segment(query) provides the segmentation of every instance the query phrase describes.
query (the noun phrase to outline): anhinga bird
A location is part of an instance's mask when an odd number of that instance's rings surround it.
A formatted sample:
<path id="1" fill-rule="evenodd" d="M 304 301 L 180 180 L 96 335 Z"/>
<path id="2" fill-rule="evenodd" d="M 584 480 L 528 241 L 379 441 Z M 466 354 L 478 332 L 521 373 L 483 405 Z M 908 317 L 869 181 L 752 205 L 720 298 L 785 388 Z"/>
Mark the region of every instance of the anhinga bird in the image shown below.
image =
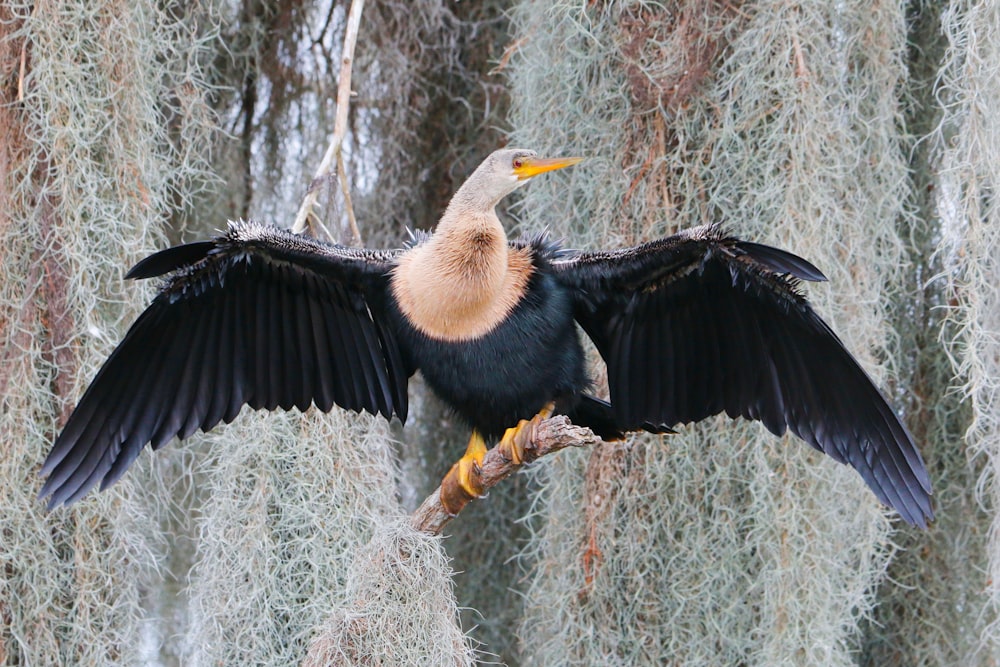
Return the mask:
<path id="1" fill-rule="evenodd" d="M 436 230 L 404 250 L 382 251 L 332 245 L 257 222 L 232 222 L 224 236 L 160 251 L 137 264 L 126 277 L 143 278 L 170 274 L 160 292 L 107 360 L 70 417 L 42 468 L 50 507 L 74 502 L 99 482 L 102 489 L 118 480 L 148 442 L 154 448 L 234 419 L 245 403 L 254 408 L 344 408 L 406 419 L 408 378 L 419 369 L 432 389 L 473 429 L 467 453 L 450 472 L 470 495 L 476 495 L 475 467 L 486 451 L 485 441 L 500 437 L 506 456 L 518 457 L 517 433 L 528 418 L 554 410 L 609 439 L 640 428 L 656 432 L 721 413 L 759 421 L 778 436 L 788 428 L 814 447 L 857 470 L 875 494 L 910 523 L 924 527 L 932 517 L 929 476 L 909 432 L 842 343 L 797 290 L 797 281 L 826 279 L 812 264 L 785 251 L 732 238 L 712 224 L 627 249 L 591 252 L 568 251 L 541 237 L 509 241 L 494 209 L 501 199 L 536 175 L 577 163 L 577 158 L 543 159 L 525 149 L 494 151 L 454 195 Z M 591 396 L 577 324 L 592 339 L 607 365 L 610 403 Z"/>

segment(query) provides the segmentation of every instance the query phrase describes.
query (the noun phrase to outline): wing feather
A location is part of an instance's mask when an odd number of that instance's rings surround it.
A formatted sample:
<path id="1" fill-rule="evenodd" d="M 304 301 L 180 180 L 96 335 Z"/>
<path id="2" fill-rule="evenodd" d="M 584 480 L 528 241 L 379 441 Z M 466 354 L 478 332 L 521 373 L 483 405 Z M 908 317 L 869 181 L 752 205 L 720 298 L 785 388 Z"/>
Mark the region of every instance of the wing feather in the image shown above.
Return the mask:
<path id="1" fill-rule="evenodd" d="M 330 356 L 337 354 L 337 350 L 346 350 L 350 333 L 344 328 L 348 325 L 342 323 L 343 318 L 339 304 L 335 301 L 329 287 L 324 285 L 323 290 L 324 301 L 323 316 L 323 323 L 329 334 L 329 345 L 326 352 Z M 334 375 L 336 382 L 336 396 L 340 397 L 340 405 L 348 409 L 356 409 L 359 402 L 356 396 L 352 354 L 347 357 Z"/>
<path id="2" fill-rule="evenodd" d="M 380 345 L 388 356 L 388 369 L 390 373 L 391 391 L 387 407 L 395 406 L 397 414 L 402 421 L 406 421 L 406 396 L 408 375 L 400 351 L 393 334 L 391 326 L 379 319 L 374 320 L 376 326 Z"/>
<path id="3" fill-rule="evenodd" d="M 309 275 L 305 289 L 315 298 L 307 298 L 308 316 L 307 314 L 308 325 L 311 330 L 311 338 L 313 346 L 313 359 L 329 357 L 330 339 L 320 305 L 319 298 L 322 294 L 313 277 Z M 316 364 L 316 393 L 314 400 L 318 408 L 323 411 L 329 411 L 335 403 L 335 380 L 338 375 L 328 364 Z"/>
<path id="4" fill-rule="evenodd" d="M 283 334 L 288 328 L 284 306 L 286 302 L 282 297 L 278 283 L 268 279 L 264 296 L 270 307 L 270 316 L 266 321 L 267 329 L 266 340 L 267 381 L 264 388 L 267 393 L 264 408 L 271 412 L 280 406 L 286 410 L 290 408 L 285 398 L 289 392 L 283 364 L 287 355 L 287 341 L 283 339 Z M 275 273 L 280 274 L 283 268 L 279 266 Z"/>
<path id="5" fill-rule="evenodd" d="M 289 348 L 292 354 L 292 363 L 286 364 L 285 369 L 290 376 L 290 386 L 292 390 L 290 404 L 303 412 L 309 408 L 316 393 L 315 365 L 311 363 L 312 344 L 308 334 L 309 329 L 308 322 L 309 310 L 305 296 L 302 291 L 301 276 L 293 273 L 292 283 L 288 288 L 287 300 L 290 305 L 289 319 L 290 327 L 286 332 Z"/>
<path id="6" fill-rule="evenodd" d="M 175 408 L 180 426 L 174 435 L 181 439 L 187 438 L 198 429 L 208 408 L 208 404 L 211 398 L 209 392 L 215 389 L 210 373 L 211 366 L 215 363 L 212 354 L 214 346 L 207 345 L 214 336 L 214 332 L 218 325 L 218 304 L 212 304 L 207 310 L 207 316 L 201 321 L 200 334 L 195 334 L 196 343 L 192 346 L 190 356 L 186 361 L 190 371 L 190 387 L 183 392 L 191 396 L 190 403 L 185 411 L 178 404 Z"/>
<path id="7" fill-rule="evenodd" d="M 359 323 L 353 318 L 342 317 L 342 313 L 345 309 L 339 305 L 339 301 L 346 297 L 341 290 L 337 289 L 338 294 L 334 297 L 338 300 L 336 318 L 328 317 L 328 323 L 339 328 L 339 343 L 337 349 L 347 351 L 345 358 L 349 365 L 349 371 L 345 374 L 351 409 L 358 410 L 365 401 L 364 372 L 362 366 L 363 360 L 358 351 L 357 343 L 362 336 Z"/>
<path id="8" fill-rule="evenodd" d="M 214 361 L 205 368 L 211 375 L 212 389 L 209 393 L 210 400 L 198 425 L 204 432 L 221 421 L 226 413 L 233 393 L 232 383 L 234 362 L 234 351 L 235 337 L 237 333 L 234 315 L 238 295 L 234 295 L 235 298 L 227 299 L 216 296 L 214 308 L 218 319 L 217 325 L 210 330 L 211 340 L 206 341 L 206 348 Z"/>
<path id="9" fill-rule="evenodd" d="M 816 266 L 786 251 L 728 237 L 716 226 L 705 226 L 637 247 L 615 251 L 564 255 L 552 262 L 554 277 L 573 294 L 576 319 L 606 360 L 614 415 L 622 429 L 639 429 L 643 423 L 675 424 L 696 421 L 721 412 L 761 421 L 768 430 L 780 436 L 788 429 L 816 448 L 854 467 L 877 496 L 911 523 L 924 527 L 933 516 L 928 473 L 910 434 L 874 384 L 797 289 L 797 280 L 825 280 Z"/>
<path id="10" fill-rule="evenodd" d="M 283 283 L 277 287 L 278 297 L 282 306 L 283 317 L 281 325 L 283 353 L 286 357 L 285 363 L 280 364 L 284 379 L 283 385 L 284 393 L 279 404 L 283 410 L 290 410 L 300 402 L 299 388 L 303 376 L 307 371 L 307 365 L 301 357 L 302 348 L 298 346 L 299 337 L 296 330 L 298 317 L 294 286 L 287 275 L 282 275 Z M 311 403 L 311 395 L 309 398 L 306 407 Z M 287 266 L 282 273 L 287 274 Z"/>
<path id="11" fill-rule="evenodd" d="M 103 489 L 121 477 L 147 443 L 156 449 L 175 437 L 183 438 L 235 418 L 243 406 L 305 410 L 313 401 L 324 411 L 335 405 L 389 416 L 406 414 L 406 384 L 408 376 L 385 312 L 388 278 L 397 254 L 330 245 L 255 222 L 238 222 L 219 238 L 162 251 L 138 263 L 128 276 L 142 279 L 170 273 L 159 294 L 133 325 L 93 380 L 56 440 L 41 472 L 48 476 L 40 495 L 49 497 L 49 507 L 75 501 L 100 482 Z"/>
<path id="12" fill-rule="evenodd" d="M 253 267 L 253 273 L 248 272 L 245 297 L 247 312 L 254 314 L 254 321 L 250 330 L 251 334 L 253 355 L 252 360 L 253 376 L 252 393 L 248 403 L 253 410 L 264 409 L 268 401 L 270 388 L 269 371 L 270 348 L 269 321 L 276 316 L 269 312 L 272 302 L 266 296 L 267 285 L 259 282 L 260 278 L 256 275 L 256 267 Z"/>
<path id="13" fill-rule="evenodd" d="M 186 414 L 190 408 L 196 386 L 193 379 L 194 369 L 191 357 L 200 351 L 201 332 L 203 331 L 204 318 L 194 317 L 189 304 L 184 302 L 185 320 L 191 320 L 193 326 L 181 326 L 178 343 L 173 346 L 171 358 L 170 383 L 164 396 L 173 398 L 166 407 L 155 432 L 151 436 L 150 446 L 155 450 L 159 449 L 179 433 Z M 108 410 L 108 419 L 116 418 L 115 411 Z"/>
<path id="14" fill-rule="evenodd" d="M 662 298 L 648 299 L 650 310 L 648 317 L 648 338 L 650 342 L 648 361 L 655 367 L 650 370 L 653 377 L 661 377 L 668 376 L 672 371 L 665 367 L 672 362 L 672 355 L 669 350 L 671 343 L 667 338 L 670 332 L 668 319 L 669 315 Z M 662 405 L 668 398 L 664 392 L 668 389 L 659 382 L 651 382 L 644 388 L 648 407 Z M 650 408 L 642 412 L 653 412 Z"/>
<path id="15" fill-rule="evenodd" d="M 631 394 L 631 384 L 628 380 L 629 356 L 628 351 L 632 341 L 631 331 L 632 319 L 620 314 L 612 330 L 618 332 L 611 340 L 612 355 L 613 363 L 608 366 L 609 388 L 614 387 L 613 391 L 620 399 L 615 407 L 619 421 L 631 423 L 632 417 L 630 411 L 634 403 Z M 621 331 L 624 327 L 628 331 Z"/>
<path id="16" fill-rule="evenodd" d="M 291 300 L 295 300 L 292 315 L 295 329 L 292 333 L 293 345 L 298 361 L 297 367 L 299 371 L 295 383 L 295 394 L 293 403 L 298 410 L 303 412 L 308 409 L 313 400 L 314 395 L 318 396 L 321 391 L 320 383 L 316 373 L 316 365 L 310 362 L 314 354 L 314 344 L 312 338 L 312 325 L 310 321 L 311 312 L 306 294 L 301 285 L 292 291 Z M 289 364 L 289 367 L 295 368 L 295 364 Z"/>
<path id="17" fill-rule="evenodd" d="M 375 370 L 376 361 L 373 356 L 372 345 L 378 351 L 378 344 L 369 321 L 351 320 L 356 326 L 355 336 L 352 340 L 356 350 L 362 373 L 358 388 L 362 391 L 364 404 L 373 406 L 375 413 L 379 410 L 378 384 L 381 380 Z"/>
<path id="18" fill-rule="evenodd" d="M 156 415 L 153 411 L 155 403 L 149 399 L 159 390 L 159 378 L 167 364 L 166 356 L 163 352 L 164 345 L 176 336 L 176 324 L 164 318 L 149 326 L 148 331 L 152 334 L 147 353 L 151 356 L 147 371 L 136 375 L 139 379 L 134 392 L 129 394 L 128 407 L 116 433 L 112 437 L 123 442 L 122 449 L 123 455 L 129 444 L 127 436 L 131 432 L 144 429 L 155 420 Z"/>

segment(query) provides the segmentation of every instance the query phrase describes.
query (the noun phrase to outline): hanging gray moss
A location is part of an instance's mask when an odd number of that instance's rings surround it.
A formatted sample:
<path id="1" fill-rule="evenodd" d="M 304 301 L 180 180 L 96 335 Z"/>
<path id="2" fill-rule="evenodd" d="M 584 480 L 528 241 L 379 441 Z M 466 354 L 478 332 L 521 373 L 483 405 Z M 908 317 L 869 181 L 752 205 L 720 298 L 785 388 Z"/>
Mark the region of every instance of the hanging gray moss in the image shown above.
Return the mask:
<path id="1" fill-rule="evenodd" d="M 190 576 L 190 613 L 185 664 L 230 664 L 285 665 L 300 662 L 317 628 L 342 601 L 350 563 L 380 525 L 398 513 L 394 482 L 397 474 L 384 423 L 373 417 L 362 418 L 337 411 L 327 415 L 247 413 L 234 425 L 212 437 L 212 455 L 205 463 L 206 502 L 201 509 L 195 564 Z"/>
<path id="2" fill-rule="evenodd" d="M 343 606 L 335 610 L 314 642 L 304 663 L 308 667 L 339 665 L 357 667 L 379 665 L 430 665 L 455 666 L 476 664 L 472 641 L 464 635 L 460 627 L 451 578 L 453 574 L 438 538 L 415 531 L 404 516 L 396 520 L 383 522 L 366 545 L 356 550 L 345 585 Z"/>
<path id="3" fill-rule="evenodd" d="M 547 152 L 586 154 L 590 161 L 536 186 L 525 195 L 526 226 L 549 226 L 578 246 L 596 247 L 638 242 L 714 220 L 745 237 L 780 245 L 811 259 L 830 277 L 830 283 L 810 288 L 810 297 L 872 374 L 884 384 L 888 376 L 875 360 L 889 358 L 893 338 L 885 303 L 899 278 L 904 246 L 896 231 L 907 193 L 905 144 L 902 139 L 898 95 L 904 80 L 905 23 L 896 3 L 758 3 L 738 10 L 724 3 L 524 3 L 513 14 L 521 46 L 510 64 L 515 143 Z M 718 419 L 667 438 L 638 438 L 589 453 L 563 453 L 538 467 L 535 532 L 521 556 L 529 575 L 521 634 L 524 664 L 855 664 L 861 621 L 871 613 L 876 589 L 894 550 L 884 510 L 852 471 L 792 438 L 776 439 L 760 427 Z"/>
<path id="4" fill-rule="evenodd" d="M 410 533 L 399 509 L 419 502 L 461 452 L 466 434 L 414 384 L 412 421 L 396 451 L 384 423 L 347 413 L 243 415 L 229 428 L 147 456 L 113 489 L 47 516 L 34 498 L 37 469 L 67 411 L 152 290 L 120 280 L 125 267 L 165 242 L 160 224 L 171 210 L 182 234 L 202 236 L 244 209 L 280 224 L 290 220 L 330 136 L 343 12 L 330 6 L 246 1 L 162 13 L 151 6 L 8 4 L 0 12 L 0 62 L 7 63 L 0 107 L 0 246 L 4 258 L 0 294 L 3 507 L 0 579 L 0 664 L 133 664 L 157 659 L 188 664 L 351 664 L 517 664 L 993 665 L 997 660 L 996 427 L 998 237 L 995 231 L 997 48 L 1000 20 L 990 3 L 899 3 L 520 2 L 511 9 L 511 33 L 495 2 L 368 2 L 355 70 L 355 107 L 346 158 L 365 241 L 392 244 L 406 224 L 426 226 L 509 121 L 512 143 L 589 161 L 534 183 L 512 205 L 517 230 L 550 232 L 585 248 L 635 243 L 708 221 L 806 256 L 830 276 L 830 284 L 808 285 L 810 298 L 907 416 L 934 476 L 938 520 L 928 533 L 896 527 L 854 473 L 791 438 L 777 439 L 756 426 L 719 419 L 665 436 L 552 455 L 462 514 L 443 541 Z M 336 188 L 327 188 L 321 213 L 334 229 L 343 212 Z M 917 15 L 944 35 L 937 53 L 915 28 Z M 241 107 L 252 87 L 247 73 L 256 75 L 257 107 Z M 230 134 L 214 133 L 216 112 Z"/>
<path id="5" fill-rule="evenodd" d="M 5 64 L 0 123 L 3 171 L 0 184 L 0 256 L 0 339 L 2 343 L 0 436 L 5 450 L 0 458 L 0 536 L 0 661 L 4 664 L 135 664 L 141 657 L 142 592 L 158 583 L 157 565 L 163 561 L 167 541 L 157 533 L 162 517 L 149 503 L 149 495 L 165 491 L 165 484 L 140 465 L 130 479 L 89 502 L 48 513 L 37 498 L 39 466 L 69 409 L 149 292 L 141 286 L 122 284 L 122 271 L 163 240 L 158 225 L 171 202 L 184 199 L 186 184 L 206 177 L 206 161 L 199 147 L 213 131 L 213 116 L 200 101 L 203 91 L 199 55 L 205 47 L 204 38 L 194 35 L 190 16 L 166 13 L 149 4 L 112 5 L 100 2 L 12 3 L 0 9 L 0 46 Z"/>
<path id="6" fill-rule="evenodd" d="M 953 503 L 958 513 L 948 565 L 968 584 L 942 598 L 953 601 L 949 609 L 935 604 L 932 609 L 951 613 L 941 630 L 942 642 L 937 649 L 914 640 L 913 655 L 923 650 L 963 664 L 991 665 L 1000 660 L 1000 584 L 1000 523 L 996 514 L 1000 495 L 997 470 L 1000 447 L 1000 287 L 1000 214 L 994 194 L 1000 179 L 1000 124 L 992 107 L 1000 92 L 998 36 L 1000 32 L 1000 15 L 991 3 L 970 2 L 951 5 L 942 14 L 942 24 L 948 45 L 941 71 L 940 97 L 944 113 L 937 132 L 929 138 L 940 148 L 938 209 L 941 227 L 941 253 L 949 296 L 949 327 L 944 330 L 957 374 L 956 382 L 971 408 L 971 422 L 962 439 L 953 437 L 941 445 L 955 471 L 954 477 L 971 483 L 971 472 L 979 472 L 972 497 L 968 485 Z M 961 445 L 967 446 L 967 460 Z"/>
<path id="7" fill-rule="evenodd" d="M 901 530 L 894 539 L 902 548 L 890 564 L 888 576 L 877 592 L 877 606 L 866 628 L 858 662 L 863 665 L 991 665 L 990 651 L 981 651 L 980 634 L 994 615 L 986 608 L 981 563 L 987 553 L 988 512 L 975 500 L 975 486 L 983 462 L 971 460 L 962 442 L 972 414 L 957 387 L 946 341 L 956 335 L 949 308 L 955 294 L 943 275 L 948 253 L 942 252 L 942 201 L 956 199 L 942 183 L 941 156 L 942 103 L 950 96 L 938 83 L 948 44 L 947 32 L 957 29 L 954 13 L 942 15 L 943 3 L 929 2 L 912 6 L 907 24 L 911 43 L 921 45 L 908 51 L 909 78 L 904 118 L 910 135 L 911 215 L 900 220 L 900 234 L 907 242 L 909 259 L 905 280 L 893 302 L 897 352 L 891 354 L 901 372 L 895 394 L 934 478 L 936 520 L 931 531 Z"/>

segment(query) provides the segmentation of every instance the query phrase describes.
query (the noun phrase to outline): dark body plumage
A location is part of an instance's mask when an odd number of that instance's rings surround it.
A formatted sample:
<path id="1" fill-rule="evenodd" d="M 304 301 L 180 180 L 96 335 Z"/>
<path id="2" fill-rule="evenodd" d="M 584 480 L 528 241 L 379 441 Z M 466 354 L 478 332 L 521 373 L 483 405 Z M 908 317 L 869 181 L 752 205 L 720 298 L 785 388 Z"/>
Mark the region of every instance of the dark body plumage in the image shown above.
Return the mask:
<path id="1" fill-rule="evenodd" d="M 560 412 L 566 412 L 576 405 L 579 395 L 588 385 L 583 350 L 576 331 L 571 297 L 567 289 L 554 279 L 549 261 L 555 249 L 538 240 L 518 246 L 531 248 L 535 270 L 530 278 L 525 296 L 497 327 L 480 338 L 458 342 L 436 340 L 415 329 L 391 301 L 389 305 L 409 369 L 420 368 L 429 386 L 472 427 L 489 439 L 497 438 L 521 419 L 530 419 L 548 402 L 555 401 Z"/>
<path id="2" fill-rule="evenodd" d="M 878 497 L 911 523 L 924 526 L 932 516 L 929 477 L 909 433 L 869 378 L 797 290 L 797 280 L 823 280 L 817 268 L 790 253 L 726 236 L 717 226 L 705 226 L 633 248 L 607 252 L 570 252 L 540 238 L 508 242 L 490 219 L 469 223 L 453 214 L 480 207 L 459 192 L 435 235 L 400 251 L 376 251 L 332 245 L 255 222 L 231 223 L 228 232 L 217 239 L 162 251 L 140 262 L 127 277 L 144 278 L 170 273 L 159 295 L 128 332 L 81 399 L 43 466 L 50 505 L 72 502 L 100 482 L 103 489 L 119 477 L 149 441 L 154 447 L 234 419 L 241 408 L 342 407 L 406 419 L 408 377 L 418 370 L 464 421 L 491 438 L 554 401 L 558 410 L 608 438 L 639 428 L 655 432 L 720 413 L 759 420 L 776 435 L 788 428 L 816 448 L 855 468 Z M 588 383 L 577 325 L 593 340 L 606 363 L 611 403 L 586 395 Z M 458 302 L 478 284 L 484 295 L 497 294 L 449 310 L 448 293 Z M 498 151 L 504 161 L 533 153 Z M 482 318 L 492 318 L 484 332 L 474 328 Z M 496 193 L 480 204 L 491 212 Z M 493 283 L 482 277 L 499 266 Z"/>

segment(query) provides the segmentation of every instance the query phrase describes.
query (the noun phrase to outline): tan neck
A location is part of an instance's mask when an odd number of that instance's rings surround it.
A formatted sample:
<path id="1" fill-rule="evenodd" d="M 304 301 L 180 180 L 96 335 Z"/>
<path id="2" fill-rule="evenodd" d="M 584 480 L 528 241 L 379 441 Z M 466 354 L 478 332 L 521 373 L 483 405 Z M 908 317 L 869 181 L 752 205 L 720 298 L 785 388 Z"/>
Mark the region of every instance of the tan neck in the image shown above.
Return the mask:
<path id="1" fill-rule="evenodd" d="M 489 300 L 500 287 L 507 269 L 507 259 L 508 247 L 506 235 L 496 213 L 492 210 L 482 214 L 458 214 L 454 206 L 450 206 L 441 220 L 434 235 L 427 245 L 429 260 L 433 265 L 430 273 L 453 280 L 467 289 L 460 296 L 471 301 Z"/>
<path id="2" fill-rule="evenodd" d="M 502 225 L 492 209 L 485 213 L 459 215 L 454 200 L 443 217 L 434 236 L 428 241 L 404 255 L 394 273 L 393 292 L 403 313 L 414 326 L 433 338 L 452 341 L 474 339 L 491 331 L 508 315 L 523 295 L 531 272 L 531 258 L 527 252 L 511 252 Z"/>

